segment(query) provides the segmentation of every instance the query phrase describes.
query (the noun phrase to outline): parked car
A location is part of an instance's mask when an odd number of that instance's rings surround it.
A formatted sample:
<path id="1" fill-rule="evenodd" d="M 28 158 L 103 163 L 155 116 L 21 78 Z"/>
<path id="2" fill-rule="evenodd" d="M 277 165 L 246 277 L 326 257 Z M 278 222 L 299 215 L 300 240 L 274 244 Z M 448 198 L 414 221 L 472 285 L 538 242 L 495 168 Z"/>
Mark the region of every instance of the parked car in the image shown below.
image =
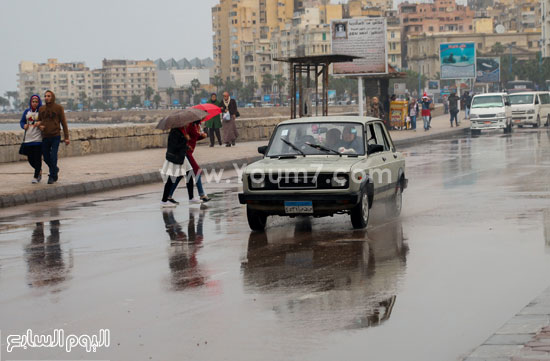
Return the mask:
<path id="1" fill-rule="evenodd" d="M 333 117 L 304 118 L 285 121 L 279 124 L 274 131 L 268 146 L 259 147 L 258 152 L 264 155 L 263 159 L 247 166 L 243 173 L 243 193 L 239 194 L 240 203 L 246 205 L 248 222 L 251 229 L 258 232 L 265 228 L 268 216 L 273 215 L 296 217 L 301 216 L 323 217 L 338 214 L 349 214 L 353 227 L 359 229 L 367 227 L 372 203 L 387 200 L 387 213 L 393 216 L 399 215 L 402 207 L 402 192 L 407 186 L 405 175 L 405 161 L 403 155 L 397 151 L 386 128 L 381 120 L 369 117 Z"/>
<path id="2" fill-rule="evenodd" d="M 509 96 L 512 109 L 513 123 L 519 127 L 523 127 L 525 125 L 531 125 L 534 127 L 539 127 L 542 125 L 548 125 L 550 120 L 550 93 L 546 92 L 524 92 L 511 94 Z"/>
<path id="3" fill-rule="evenodd" d="M 484 94 L 475 95 L 472 100 L 470 114 L 470 128 L 472 134 L 479 134 L 481 130 L 496 129 L 503 129 L 505 134 L 512 131 L 512 112 L 510 104 L 509 95 L 506 93 L 486 93 Z"/>

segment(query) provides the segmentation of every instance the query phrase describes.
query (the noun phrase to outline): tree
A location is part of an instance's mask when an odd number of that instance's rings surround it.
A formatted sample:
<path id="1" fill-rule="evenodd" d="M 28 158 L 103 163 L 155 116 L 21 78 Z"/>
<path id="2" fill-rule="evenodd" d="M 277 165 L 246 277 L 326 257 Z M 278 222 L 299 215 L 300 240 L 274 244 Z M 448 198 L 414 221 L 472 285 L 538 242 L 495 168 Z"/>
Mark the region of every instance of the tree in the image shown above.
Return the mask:
<path id="1" fill-rule="evenodd" d="M 276 74 L 274 80 L 278 91 L 279 97 L 279 104 L 283 104 L 282 97 L 283 90 L 286 84 L 287 80 L 282 74 Z"/>
<path id="2" fill-rule="evenodd" d="M 271 93 L 273 84 L 274 83 L 274 79 L 272 75 L 273 74 L 267 73 L 262 75 L 262 88 L 265 93 Z"/>
<path id="3" fill-rule="evenodd" d="M 67 100 L 67 104 L 66 106 L 67 110 L 71 110 L 72 111 L 76 110 L 76 103 L 74 99 L 71 98 Z"/>
<path id="4" fill-rule="evenodd" d="M 240 100 L 244 101 L 245 102 L 251 102 L 254 97 L 255 93 L 258 88 L 258 83 L 255 81 L 249 81 L 242 89 L 240 93 Z"/>
<path id="5" fill-rule="evenodd" d="M 199 80 L 197 79 L 193 79 L 191 82 L 191 86 L 193 93 L 193 103 L 196 103 L 195 95 L 198 93 L 198 90 L 201 86 L 201 84 Z"/>
<path id="6" fill-rule="evenodd" d="M 151 87 L 147 86 L 145 90 L 145 98 L 146 100 L 150 100 L 154 93 L 154 91 Z"/>
<path id="7" fill-rule="evenodd" d="M 87 96 L 85 92 L 80 92 L 79 95 L 79 101 L 82 105 L 84 109 L 87 108 Z"/>
<path id="8" fill-rule="evenodd" d="M 153 96 L 153 101 L 155 104 L 157 110 L 159 107 L 159 105 L 162 99 L 159 93 L 156 93 L 154 97 Z"/>
<path id="9" fill-rule="evenodd" d="M 94 109 L 100 109 L 105 110 L 107 108 L 107 104 L 106 104 L 101 100 L 98 99 L 94 101 L 93 106 Z"/>
<path id="10" fill-rule="evenodd" d="M 141 100 L 140 96 L 136 95 L 133 95 L 131 98 L 131 100 L 129 106 L 132 107 L 137 107 L 141 105 Z"/>
<path id="11" fill-rule="evenodd" d="M 357 84 L 357 79 L 346 78 L 340 77 L 335 77 L 331 76 L 329 79 L 329 90 L 335 90 L 336 92 L 337 99 L 342 100 L 348 100 L 349 98 L 357 96 L 358 87 Z"/>
<path id="12" fill-rule="evenodd" d="M 171 87 L 169 87 L 166 91 L 166 92 L 169 97 L 170 105 L 172 104 L 172 97 L 174 94 L 174 89 Z"/>
<path id="13" fill-rule="evenodd" d="M 6 98 L 0 96 L 0 106 L 4 108 L 4 109 L 7 108 L 5 107 L 10 105 L 10 101 Z"/>
<path id="14" fill-rule="evenodd" d="M 5 95 L 8 99 L 9 104 L 8 105 L 9 107 L 12 103 L 12 98 L 16 100 L 17 100 L 18 94 L 18 92 L 16 91 L 7 91 L 6 90 Z"/>
<path id="15" fill-rule="evenodd" d="M 496 42 L 491 48 L 491 53 L 495 54 L 496 55 L 500 55 L 504 53 L 506 49 L 504 45 L 503 46 L 500 42 Z"/>
<path id="16" fill-rule="evenodd" d="M 212 86 L 213 84 L 216 88 L 216 93 L 219 93 L 220 89 L 220 87 L 223 87 L 224 83 L 223 79 L 220 76 L 216 75 L 212 80 Z"/>
<path id="17" fill-rule="evenodd" d="M 225 90 L 229 92 L 235 98 L 239 96 L 239 92 L 243 89 L 243 84 L 241 80 L 234 80 L 236 81 L 227 80 L 225 84 L 226 89 Z"/>

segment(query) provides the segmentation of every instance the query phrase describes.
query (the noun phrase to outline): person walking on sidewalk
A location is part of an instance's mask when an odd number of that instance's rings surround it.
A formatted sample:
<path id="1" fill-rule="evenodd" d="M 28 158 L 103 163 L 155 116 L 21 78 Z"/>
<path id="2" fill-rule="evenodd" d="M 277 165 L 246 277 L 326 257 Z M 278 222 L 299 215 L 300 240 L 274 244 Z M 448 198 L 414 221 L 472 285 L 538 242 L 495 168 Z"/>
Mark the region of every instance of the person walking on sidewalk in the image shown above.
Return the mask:
<path id="1" fill-rule="evenodd" d="M 373 97 L 372 99 L 370 112 L 371 116 L 377 118 L 381 120 L 384 120 L 384 108 L 377 97 Z"/>
<path id="2" fill-rule="evenodd" d="M 449 96 L 448 100 L 449 104 L 450 118 L 451 127 L 453 127 L 453 118 L 455 122 L 456 127 L 457 126 L 459 125 L 458 121 L 459 105 L 459 97 L 455 94 L 457 93 L 453 93 Z"/>
<path id="3" fill-rule="evenodd" d="M 34 174 L 32 182 L 34 184 L 41 182 L 42 154 L 42 133 L 40 129 L 39 109 L 42 104 L 39 95 L 32 95 L 29 101 L 29 108 L 24 111 L 21 118 L 20 123 L 21 128 L 25 131 L 22 144 L 20 150 L 20 154 L 26 155 L 29 163 L 34 170 Z"/>
<path id="4" fill-rule="evenodd" d="M 58 161 L 58 151 L 61 140 L 60 134 L 62 125 L 64 136 L 64 144 L 70 145 L 69 134 L 69 130 L 65 116 L 64 109 L 61 105 L 55 103 L 55 94 L 49 90 L 45 92 L 45 105 L 39 108 L 39 117 L 41 124 L 39 127 L 42 131 L 42 149 L 44 160 L 49 168 L 49 173 L 48 184 L 54 184 L 58 179 L 59 169 L 57 165 Z"/>
<path id="5" fill-rule="evenodd" d="M 222 127 L 222 121 L 220 115 L 215 115 L 217 116 L 211 118 L 204 123 L 204 127 L 207 131 L 207 132 L 210 137 L 210 147 L 214 147 L 214 140 L 215 142 L 214 136 L 218 137 L 218 143 L 222 146 L 222 137 L 220 131 Z M 222 108 L 222 102 L 219 101 L 216 93 L 212 93 L 207 103 L 209 104 L 213 104 L 218 107 Z"/>
<path id="6" fill-rule="evenodd" d="M 236 125 L 236 118 L 240 116 L 237 108 L 237 104 L 235 100 L 231 98 L 227 90 L 223 95 L 222 109 L 223 117 L 223 124 L 222 128 L 223 140 L 227 147 L 235 146 L 235 143 L 238 136 L 238 133 Z"/>
<path id="7" fill-rule="evenodd" d="M 430 122 L 431 112 L 433 105 L 432 101 L 429 98 L 426 93 L 424 93 L 422 99 L 422 108 L 421 113 L 423 118 L 424 126 L 424 131 L 428 131 L 430 127 Z"/>
<path id="8" fill-rule="evenodd" d="M 197 142 L 207 137 L 206 133 L 203 133 L 200 128 L 200 121 L 196 121 L 181 129 L 182 133 L 187 136 L 188 141 L 187 146 L 186 158 L 192 169 L 191 171 L 187 173 L 187 180 L 186 178 L 189 200 L 190 203 L 204 203 L 210 201 L 210 199 L 204 191 L 201 178 L 202 178 L 202 170 L 196 161 L 193 155 Z M 179 204 L 173 199 L 173 195 L 181 179 L 178 179 L 174 184 L 168 198 L 168 201 L 175 204 Z M 196 184 L 199 195 L 200 198 L 194 198 L 193 183 Z"/>
<path id="9" fill-rule="evenodd" d="M 161 207 L 175 207 L 178 203 L 171 198 L 171 194 L 173 194 L 174 186 L 178 184 L 185 175 L 189 178 L 189 173 L 193 170 L 187 159 L 186 155 L 188 148 L 189 137 L 180 129 L 174 128 L 170 130 L 164 164 L 161 170 L 161 175 L 166 179 L 163 193 L 161 201 Z M 191 187 L 190 192 L 192 196 L 193 184 L 188 182 L 187 187 L 189 193 L 189 184 Z"/>
<path id="10" fill-rule="evenodd" d="M 420 112 L 419 110 L 419 106 L 415 98 L 412 98 L 410 103 L 409 106 L 409 111 L 408 111 L 410 119 L 411 125 L 411 129 L 415 131 L 416 131 L 416 121 L 417 117 Z"/>
<path id="11" fill-rule="evenodd" d="M 465 113 L 465 120 L 469 119 L 470 115 L 470 110 L 471 106 L 472 98 L 469 93 L 469 91 L 465 91 L 463 98 Z"/>
<path id="12" fill-rule="evenodd" d="M 204 123 L 204 127 L 207 131 L 210 139 L 210 147 L 214 147 L 215 139 L 216 135 L 218 142 L 220 146 L 222 145 L 221 132 L 222 124 L 220 115 L 217 115 L 212 118 Z M 215 105 L 221 108 L 222 103 L 219 100 L 218 102 L 216 93 L 212 93 L 210 98 L 207 103 Z"/>

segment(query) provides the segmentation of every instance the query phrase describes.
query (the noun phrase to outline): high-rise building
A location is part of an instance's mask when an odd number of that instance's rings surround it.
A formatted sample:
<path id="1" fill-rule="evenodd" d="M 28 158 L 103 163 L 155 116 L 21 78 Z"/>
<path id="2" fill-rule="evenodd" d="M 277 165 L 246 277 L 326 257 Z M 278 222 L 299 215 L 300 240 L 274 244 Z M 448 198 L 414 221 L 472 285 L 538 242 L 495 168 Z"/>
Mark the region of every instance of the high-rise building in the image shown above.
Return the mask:
<path id="1" fill-rule="evenodd" d="M 155 63 L 150 60 L 110 60 L 104 59 L 102 63 L 103 83 L 103 99 L 109 102 L 128 102 L 135 96 L 139 97 L 143 100 L 145 97 L 146 88 L 151 88 L 154 92 L 158 91 L 157 70 Z"/>
<path id="2" fill-rule="evenodd" d="M 550 57 L 550 0 L 541 0 L 541 10 L 542 16 L 541 14 L 542 28 L 541 36 L 542 48 L 542 57 Z"/>
<path id="3" fill-rule="evenodd" d="M 27 61 L 23 61 L 19 63 L 18 84 L 19 101 L 24 103 L 31 93 L 36 93 L 43 95 L 46 90 L 51 90 L 56 94 L 57 102 L 64 103 L 70 99 L 77 100 L 84 98 L 89 99 L 101 99 L 102 93 L 101 71 L 91 71 L 83 62 L 61 63 L 56 59 L 48 59 L 47 63 L 36 63 Z"/>

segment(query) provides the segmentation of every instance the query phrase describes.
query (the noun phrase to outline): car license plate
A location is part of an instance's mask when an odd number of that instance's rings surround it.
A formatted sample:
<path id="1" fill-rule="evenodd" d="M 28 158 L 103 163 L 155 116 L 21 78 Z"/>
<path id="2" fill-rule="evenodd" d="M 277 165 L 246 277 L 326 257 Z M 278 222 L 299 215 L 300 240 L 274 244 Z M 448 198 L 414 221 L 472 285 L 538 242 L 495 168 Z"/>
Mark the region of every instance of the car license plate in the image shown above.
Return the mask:
<path id="1" fill-rule="evenodd" d="M 285 209 L 285 213 L 290 214 L 312 214 L 313 212 L 313 208 L 312 201 L 285 201 L 284 204 Z"/>
<path id="2" fill-rule="evenodd" d="M 491 121 L 485 121 L 484 124 L 489 125 L 487 124 L 491 124 Z"/>
<path id="3" fill-rule="evenodd" d="M 513 121 L 517 123 L 521 122 L 521 119 L 516 119 Z"/>

